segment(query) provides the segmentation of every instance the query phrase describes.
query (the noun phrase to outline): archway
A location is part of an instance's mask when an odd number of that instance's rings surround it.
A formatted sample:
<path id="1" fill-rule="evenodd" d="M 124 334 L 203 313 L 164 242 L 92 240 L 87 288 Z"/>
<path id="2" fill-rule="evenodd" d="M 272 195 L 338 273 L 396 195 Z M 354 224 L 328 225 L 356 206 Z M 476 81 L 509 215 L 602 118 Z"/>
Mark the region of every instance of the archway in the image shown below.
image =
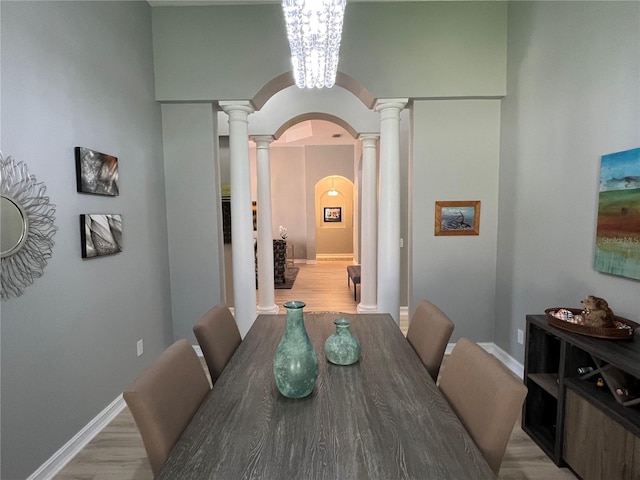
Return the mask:
<path id="1" fill-rule="evenodd" d="M 315 215 L 316 237 L 316 258 L 336 257 L 343 258 L 353 258 L 354 218 L 354 183 L 347 178 L 337 175 L 331 175 L 320 180 L 315 187 Z"/>

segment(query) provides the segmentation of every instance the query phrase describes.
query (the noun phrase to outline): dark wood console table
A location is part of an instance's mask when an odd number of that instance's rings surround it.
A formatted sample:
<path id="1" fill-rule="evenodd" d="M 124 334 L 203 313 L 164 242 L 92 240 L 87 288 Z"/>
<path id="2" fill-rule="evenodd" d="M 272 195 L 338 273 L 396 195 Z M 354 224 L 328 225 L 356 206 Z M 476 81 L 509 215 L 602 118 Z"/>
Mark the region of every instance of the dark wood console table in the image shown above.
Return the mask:
<path id="1" fill-rule="evenodd" d="M 607 385 L 598 386 L 598 374 L 589 376 L 579 373 L 579 369 L 594 369 L 609 364 L 609 369 L 625 380 L 634 394 L 640 397 L 640 337 L 632 340 L 605 340 L 569 332 L 549 325 L 546 315 L 527 315 L 527 340 L 525 354 L 525 382 L 529 390 L 523 409 L 522 427 L 558 466 L 568 466 L 583 479 L 615 479 L 638 478 L 640 474 L 640 408 L 625 406 L 618 402 Z"/>

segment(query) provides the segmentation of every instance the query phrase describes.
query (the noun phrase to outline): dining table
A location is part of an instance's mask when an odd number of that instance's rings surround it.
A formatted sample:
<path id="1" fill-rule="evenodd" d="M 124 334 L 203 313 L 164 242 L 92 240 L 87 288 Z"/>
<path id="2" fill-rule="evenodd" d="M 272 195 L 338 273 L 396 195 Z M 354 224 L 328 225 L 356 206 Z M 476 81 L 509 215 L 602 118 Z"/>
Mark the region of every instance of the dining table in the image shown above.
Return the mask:
<path id="1" fill-rule="evenodd" d="M 391 316 L 377 313 L 304 312 L 304 325 L 318 356 L 319 372 L 315 388 L 309 396 L 299 399 L 286 398 L 279 392 L 274 379 L 273 359 L 286 325 L 286 314 L 263 314 L 259 315 L 174 447 L 157 478 L 161 480 L 231 480 L 250 479 L 273 480 L 393 480 L 397 479 L 436 480 L 454 479 L 465 480 L 493 479 L 497 478 Z M 356 363 L 346 366 L 332 364 L 325 359 L 325 340 L 335 332 L 334 319 L 350 319 L 350 330 L 361 342 L 361 355 Z"/>

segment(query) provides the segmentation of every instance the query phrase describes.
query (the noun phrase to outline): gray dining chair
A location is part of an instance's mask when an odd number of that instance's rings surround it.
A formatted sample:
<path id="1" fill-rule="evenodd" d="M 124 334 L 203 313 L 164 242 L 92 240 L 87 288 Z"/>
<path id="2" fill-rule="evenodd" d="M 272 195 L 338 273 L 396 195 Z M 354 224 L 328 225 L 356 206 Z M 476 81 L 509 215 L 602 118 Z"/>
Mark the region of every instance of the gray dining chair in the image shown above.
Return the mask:
<path id="1" fill-rule="evenodd" d="M 241 337 L 236 322 L 229 308 L 225 304 L 221 303 L 211 308 L 194 326 L 193 330 L 201 349 L 210 374 L 213 385 L 224 369 L 229 360 L 241 342 Z"/>
<path id="2" fill-rule="evenodd" d="M 442 372 L 439 386 L 440 390 L 487 461 L 490 467 L 497 475 L 511 434 L 527 393 L 527 387 L 493 356 L 469 339 L 462 338 L 456 344 Z"/>
<path id="3" fill-rule="evenodd" d="M 124 390 L 123 397 L 132 414 L 141 436 L 154 476 L 158 474 L 172 449 L 199 407 L 210 389 L 209 383 L 202 365 L 192 346 L 183 338 L 171 345 Z"/>
<path id="4" fill-rule="evenodd" d="M 454 329 L 454 324 L 444 313 L 433 304 L 426 300 L 422 300 L 411 319 L 407 332 L 406 338 L 418 355 L 432 378 L 436 381 L 439 373 L 446 348 Z"/>

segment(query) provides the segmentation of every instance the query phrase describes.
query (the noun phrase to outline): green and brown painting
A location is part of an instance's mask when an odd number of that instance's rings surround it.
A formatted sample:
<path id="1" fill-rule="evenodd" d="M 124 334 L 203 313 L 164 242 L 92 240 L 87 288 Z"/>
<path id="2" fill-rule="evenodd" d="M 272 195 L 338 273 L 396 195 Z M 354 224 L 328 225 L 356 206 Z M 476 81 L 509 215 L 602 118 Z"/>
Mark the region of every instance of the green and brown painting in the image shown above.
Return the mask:
<path id="1" fill-rule="evenodd" d="M 602 156 L 596 244 L 594 270 L 636 279 L 640 279 L 640 148 Z"/>

